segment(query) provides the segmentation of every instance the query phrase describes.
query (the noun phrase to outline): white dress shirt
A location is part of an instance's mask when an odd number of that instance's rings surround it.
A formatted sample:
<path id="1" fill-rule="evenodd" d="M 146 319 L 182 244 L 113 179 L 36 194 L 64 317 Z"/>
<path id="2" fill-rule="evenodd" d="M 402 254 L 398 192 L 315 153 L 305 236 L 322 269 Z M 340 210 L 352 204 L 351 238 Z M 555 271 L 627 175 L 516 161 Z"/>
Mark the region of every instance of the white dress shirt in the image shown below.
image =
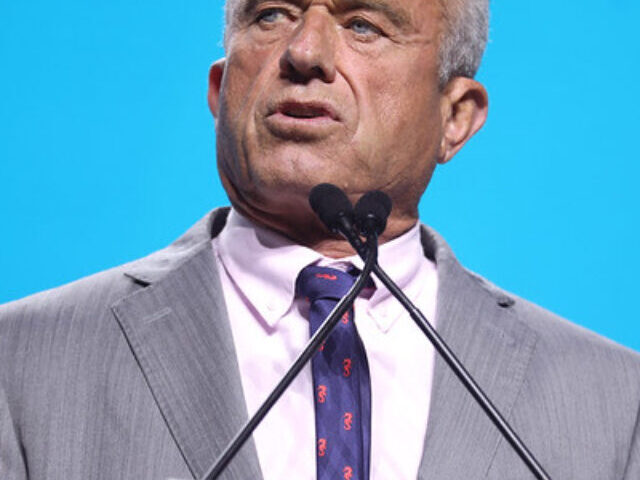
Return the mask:
<path id="1" fill-rule="evenodd" d="M 306 266 L 314 263 L 343 270 L 352 264 L 362 269 L 363 262 L 356 257 L 337 260 L 324 257 L 313 250 L 303 247 L 272 231 L 256 225 L 232 210 L 224 229 L 212 242 L 213 251 L 223 267 L 219 270 L 238 359 L 249 416 L 255 412 L 303 349 L 309 338 L 309 323 L 300 313 L 303 302 L 295 297 L 295 282 L 298 274 Z M 434 350 L 422 333 L 384 286 L 375 279 L 376 288 L 364 292 L 355 302 L 355 323 L 367 353 L 372 386 L 371 480 L 396 480 L 416 478 L 422 454 L 430 403 L 434 358 Z M 313 390 L 311 367 L 307 364 L 253 434 L 264 480 L 314 479 L 316 447 Z M 379 263 L 432 322 L 435 318 L 437 283 L 436 265 L 423 255 L 419 229 L 417 225 L 405 234 L 379 247 Z"/>

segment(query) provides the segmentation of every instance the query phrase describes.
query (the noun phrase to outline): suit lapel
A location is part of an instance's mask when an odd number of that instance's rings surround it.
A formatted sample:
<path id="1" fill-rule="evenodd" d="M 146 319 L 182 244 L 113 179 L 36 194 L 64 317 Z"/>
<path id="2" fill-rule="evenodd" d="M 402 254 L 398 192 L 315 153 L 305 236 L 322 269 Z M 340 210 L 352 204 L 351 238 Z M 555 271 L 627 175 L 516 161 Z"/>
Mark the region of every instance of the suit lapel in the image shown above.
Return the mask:
<path id="1" fill-rule="evenodd" d="M 113 310 L 137 360 L 158 406 L 192 474 L 198 479 L 204 474 L 248 418 L 231 331 L 213 254 L 210 246 L 211 230 L 224 223 L 224 213 L 211 215 L 213 222 L 203 221 L 168 249 L 134 265 L 129 270 L 128 275 L 149 286 L 123 299 L 113 306 Z M 250 440 L 227 469 L 223 478 L 262 478 L 254 443 Z"/>
<path id="2" fill-rule="evenodd" d="M 521 387 L 536 340 L 536 334 L 517 318 L 510 307 L 513 301 L 461 267 L 443 240 L 435 232 L 424 230 L 425 253 L 437 262 L 439 286 L 436 323 L 439 332 L 502 414 L 508 418 Z M 468 392 L 438 355 L 435 365 L 431 404 L 424 451 L 419 472 L 419 479 L 473 480 L 485 478 L 502 436 Z"/>

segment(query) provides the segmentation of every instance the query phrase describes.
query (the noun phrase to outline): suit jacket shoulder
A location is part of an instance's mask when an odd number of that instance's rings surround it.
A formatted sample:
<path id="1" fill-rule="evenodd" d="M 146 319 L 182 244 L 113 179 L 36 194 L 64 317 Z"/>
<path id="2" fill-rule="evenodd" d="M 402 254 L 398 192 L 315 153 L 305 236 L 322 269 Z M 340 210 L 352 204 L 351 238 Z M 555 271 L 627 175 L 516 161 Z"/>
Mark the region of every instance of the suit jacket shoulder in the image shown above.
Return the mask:
<path id="1" fill-rule="evenodd" d="M 550 349 L 557 349 L 557 354 L 566 357 L 573 357 L 577 360 L 586 358 L 590 364 L 599 359 L 603 361 L 610 357 L 614 362 L 621 361 L 628 364 L 631 369 L 640 369 L 640 353 L 619 344 L 605 337 L 572 322 L 540 306 L 498 287 L 486 279 L 470 271 L 465 269 L 469 275 L 485 289 L 487 293 L 495 298 L 497 303 L 504 308 L 511 309 L 517 317 L 528 325 Z"/>
<path id="2" fill-rule="evenodd" d="M 0 477 L 4 480 L 114 478 L 182 479 L 198 477 L 206 470 L 246 418 L 246 413 L 226 314 L 209 241 L 224 225 L 227 211 L 223 209 L 205 217 L 169 247 L 136 261 L 0 307 Z M 250 443 L 226 478 L 260 478 L 257 459 Z"/>
<path id="3" fill-rule="evenodd" d="M 481 386 L 554 478 L 608 479 L 633 478 L 638 475 L 638 415 L 640 403 L 640 355 L 571 323 L 527 301 L 498 288 L 483 278 L 461 267 L 442 238 L 427 227 L 422 233 L 425 254 L 437 263 L 439 280 L 437 323 L 439 332 L 449 343 Z M 452 448 L 472 452 L 465 457 L 464 470 L 460 469 L 458 459 L 450 455 L 435 470 L 435 478 L 530 478 L 528 471 L 441 360 L 437 358 L 430 419 L 423 462 L 425 479 L 434 473 L 433 463 L 438 455 L 445 456 Z"/>

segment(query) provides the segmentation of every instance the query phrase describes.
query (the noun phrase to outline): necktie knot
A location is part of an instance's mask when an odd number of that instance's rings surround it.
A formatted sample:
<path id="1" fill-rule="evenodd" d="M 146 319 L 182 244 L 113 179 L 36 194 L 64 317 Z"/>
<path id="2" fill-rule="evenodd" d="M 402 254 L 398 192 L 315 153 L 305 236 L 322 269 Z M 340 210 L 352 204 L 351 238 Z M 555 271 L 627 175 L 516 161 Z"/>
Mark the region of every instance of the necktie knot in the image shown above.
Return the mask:
<path id="1" fill-rule="evenodd" d="M 296 281 L 296 289 L 299 295 L 308 298 L 311 303 L 321 299 L 329 299 L 337 301 L 346 294 L 355 282 L 357 276 L 332 268 L 313 266 L 306 266 L 300 273 Z"/>

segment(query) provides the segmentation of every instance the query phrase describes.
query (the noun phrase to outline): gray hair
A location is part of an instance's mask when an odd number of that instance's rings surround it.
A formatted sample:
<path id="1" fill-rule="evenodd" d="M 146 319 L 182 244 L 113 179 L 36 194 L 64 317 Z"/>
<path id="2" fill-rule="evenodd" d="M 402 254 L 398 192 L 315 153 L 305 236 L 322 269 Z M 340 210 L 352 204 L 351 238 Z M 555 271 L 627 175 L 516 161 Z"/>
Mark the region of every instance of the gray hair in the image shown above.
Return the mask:
<path id="1" fill-rule="evenodd" d="M 489 0 L 439 0 L 443 12 L 444 26 L 440 40 L 439 64 L 439 76 L 440 84 L 443 88 L 452 78 L 459 76 L 473 78 L 478 70 L 488 41 L 489 21 Z M 225 5 L 226 22 L 227 28 L 231 21 L 231 9 L 229 5 L 232 0 L 226 0 Z"/>
<path id="2" fill-rule="evenodd" d="M 489 23 L 489 0 L 439 0 L 443 11 L 444 25 L 440 41 L 439 65 L 440 85 L 444 86 L 453 78 L 459 76 L 473 78 L 478 70 L 488 41 Z"/>

